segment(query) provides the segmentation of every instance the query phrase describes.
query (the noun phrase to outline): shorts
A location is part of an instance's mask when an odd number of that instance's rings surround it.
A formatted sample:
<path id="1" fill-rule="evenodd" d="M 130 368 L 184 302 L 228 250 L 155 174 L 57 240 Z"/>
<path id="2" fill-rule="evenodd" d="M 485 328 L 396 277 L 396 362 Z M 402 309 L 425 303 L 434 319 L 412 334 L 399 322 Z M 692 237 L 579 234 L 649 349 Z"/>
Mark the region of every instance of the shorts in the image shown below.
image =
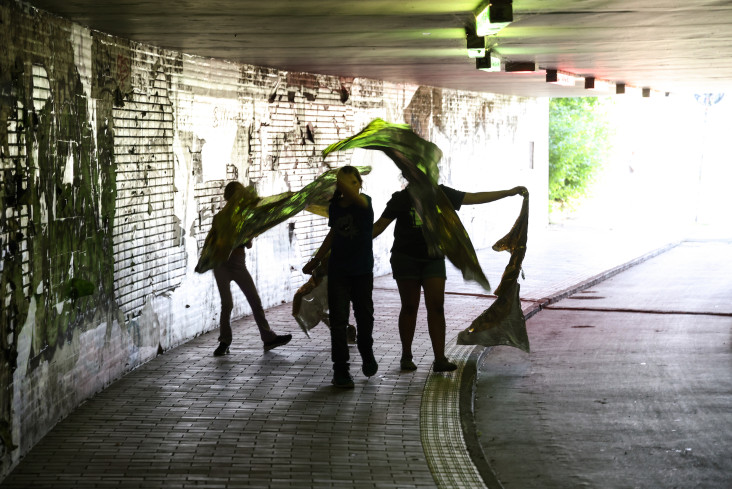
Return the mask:
<path id="1" fill-rule="evenodd" d="M 392 272 L 394 280 L 421 280 L 427 278 L 441 278 L 446 279 L 445 258 L 417 258 L 398 252 L 392 252 L 390 261 L 392 268 Z"/>

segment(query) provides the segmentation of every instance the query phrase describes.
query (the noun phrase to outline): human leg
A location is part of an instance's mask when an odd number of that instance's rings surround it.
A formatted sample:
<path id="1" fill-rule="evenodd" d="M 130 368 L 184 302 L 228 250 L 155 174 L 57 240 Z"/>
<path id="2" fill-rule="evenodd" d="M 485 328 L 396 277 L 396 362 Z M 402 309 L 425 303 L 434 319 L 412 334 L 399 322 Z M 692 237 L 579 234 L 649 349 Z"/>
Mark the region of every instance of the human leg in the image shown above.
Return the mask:
<path id="1" fill-rule="evenodd" d="M 276 339 L 276 333 L 272 331 L 266 318 L 258 292 L 252 278 L 245 265 L 243 255 L 234 269 L 233 280 L 238 285 L 251 307 L 254 318 L 259 330 L 262 341 L 266 343 Z"/>
<path id="2" fill-rule="evenodd" d="M 435 357 L 433 370 L 437 372 L 451 371 L 458 367 L 449 361 L 445 355 L 445 344 L 446 326 L 444 312 L 444 300 L 445 278 L 441 277 L 431 277 L 423 279 L 423 284 L 427 313 L 428 329 Z"/>
<path id="3" fill-rule="evenodd" d="M 230 318 L 233 307 L 233 301 L 230 288 L 231 275 L 227 267 L 223 266 L 214 269 L 214 275 L 219 292 L 221 301 L 220 328 L 219 338 L 218 338 L 220 345 L 213 354 L 217 356 L 223 355 L 228 351 L 228 347 L 232 341 L 232 332 L 230 324 Z"/>
<path id="4" fill-rule="evenodd" d="M 352 290 L 351 297 L 357 328 L 357 341 L 358 349 L 363 361 L 362 371 L 367 376 L 372 376 L 378 371 L 378 366 L 373 353 L 373 327 L 374 319 L 373 315 L 374 311 L 372 295 L 373 291 L 373 274 L 352 277 Z"/>
<path id="5" fill-rule="evenodd" d="M 353 387 L 353 383 L 349 371 L 349 355 L 347 339 L 347 329 L 350 305 L 351 284 L 347 277 L 328 276 L 328 301 L 331 343 L 331 353 L 334 372 L 333 385 L 346 388 Z"/>
<path id="6" fill-rule="evenodd" d="M 409 279 L 398 279 L 397 282 L 401 303 L 401 307 L 398 321 L 399 333 L 402 347 L 401 366 L 402 370 L 413 370 L 417 368 L 412 361 L 412 345 L 416 327 L 416 322 L 420 300 L 421 288 L 421 284 L 419 280 Z"/>

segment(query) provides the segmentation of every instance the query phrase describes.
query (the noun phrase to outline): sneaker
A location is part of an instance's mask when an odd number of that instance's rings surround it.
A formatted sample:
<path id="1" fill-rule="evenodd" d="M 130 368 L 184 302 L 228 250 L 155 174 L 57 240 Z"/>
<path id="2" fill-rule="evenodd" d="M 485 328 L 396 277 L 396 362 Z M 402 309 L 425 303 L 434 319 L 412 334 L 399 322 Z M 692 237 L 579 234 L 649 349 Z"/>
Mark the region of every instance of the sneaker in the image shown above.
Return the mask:
<path id="1" fill-rule="evenodd" d="M 372 353 L 369 359 L 364 360 L 362 367 L 362 371 L 365 376 L 370 377 L 376 374 L 378 370 L 378 365 Z"/>
<path id="2" fill-rule="evenodd" d="M 264 342 L 263 349 L 264 347 L 264 351 L 268 351 L 277 347 L 285 345 L 291 341 L 292 337 L 290 333 L 285 335 L 278 335 L 272 340 Z"/>
<path id="3" fill-rule="evenodd" d="M 417 370 L 417 366 L 416 365 L 413 361 L 411 357 L 402 357 L 400 360 L 400 366 L 401 370 L 406 371 L 412 371 Z"/>
<path id="4" fill-rule="evenodd" d="M 347 328 L 347 339 L 349 344 L 356 344 L 357 342 L 357 331 L 356 327 L 352 325 L 348 325 Z"/>
<path id="5" fill-rule="evenodd" d="M 334 370 L 334 375 L 332 380 L 332 384 L 337 388 L 350 389 L 354 388 L 354 383 L 349 371 L 345 370 Z"/>
<path id="6" fill-rule="evenodd" d="M 223 356 L 229 353 L 229 345 L 225 343 L 220 343 L 220 344 L 215 350 L 213 354 L 215 356 Z"/>
<path id="7" fill-rule="evenodd" d="M 433 372 L 448 372 L 453 371 L 457 369 L 457 365 L 444 358 L 440 360 L 435 360 L 433 364 Z"/>

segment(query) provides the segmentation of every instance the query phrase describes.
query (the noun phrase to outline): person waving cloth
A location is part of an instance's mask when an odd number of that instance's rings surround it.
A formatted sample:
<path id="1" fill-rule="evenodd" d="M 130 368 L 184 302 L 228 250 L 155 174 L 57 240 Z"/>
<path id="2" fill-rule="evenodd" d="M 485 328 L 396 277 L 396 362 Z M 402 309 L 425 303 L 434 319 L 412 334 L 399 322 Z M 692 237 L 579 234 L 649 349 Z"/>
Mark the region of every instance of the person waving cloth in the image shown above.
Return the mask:
<path id="1" fill-rule="evenodd" d="M 492 289 L 480 265 L 470 239 L 456 212 L 461 205 L 490 202 L 512 195 L 523 195 L 525 209 L 529 193 L 523 186 L 497 192 L 463 193 L 438 184 L 439 174 L 438 165 L 443 153 L 437 146 L 414 133 L 408 125 L 389 123 L 376 118 L 357 134 L 328 146 L 323 154 L 359 147 L 382 151 L 394 162 L 409 183 L 404 191 L 394 195 L 385 212 L 374 226 L 374 237 L 378 236 L 394 218 L 398 221 L 395 231 L 395 246 L 391 261 L 402 304 L 399 323 L 403 346 L 401 366 L 404 370 L 415 370 L 411 349 L 421 288 L 425 290 L 428 313 L 428 327 L 435 356 L 433 372 L 448 372 L 458 368 L 445 357 L 444 278 L 444 256 L 463 273 L 463 279 L 478 282 L 487 292 Z M 525 321 L 504 321 L 503 306 L 499 314 L 484 314 L 460 337 L 464 344 L 480 344 L 484 346 L 507 344 L 528 350 L 525 331 Z M 518 275 L 512 272 L 501 290 L 518 291 L 513 286 Z M 525 247 L 511 263 L 518 272 Z M 513 296 L 510 300 L 493 302 L 511 306 L 516 302 Z M 527 215 L 522 209 L 522 217 L 517 222 L 525 223 Z M 515 226 L 512 231 L 521 230 L 526 226 Z"/>
<path id="2" fill-rule="evenodd" d="M 350 372 L 347 330 L 351 302 L 356 320 L 357 337 L 356 342 L 362 361 L 362 372 L 369 377 L 377 373 L 378 367 L 373 351 L 373 337 L 374 309 L 372 297 L 373 287 L 373 254 L 372 239 L 374 215 L 370 196 L 361 193 L 362 179 L 358 170 L 352 166 L 345 166 L 339 169 L 337 176 L 336 190 L 329 206 L 329 225 L 331 229 L 313 258 L 303 268 L 303 273 L 312 273 L 329 250 L 328 273 L 328 298 L 333 374 L 332 384 L 340 388 L 354 388 L 354 383 Z"/>
<path id="3" fill-rule="evenodd" d="M 395 220 L 394 239 L 390 260 L 393 276 L 396 281 L 401 301 L 401 307 L 398 324 L 402 350 L 400 364 L 401 370 L 416 370 L 411 349 L 415 331 L 421 291 L 424 290 L 429 335 L 434 353 L 433 372 L 446 372 L 454 370 L 458 367 L 445 357 L 445 336 L 446 326 L 444 312 L 444 298 L 446 275 L 445 259 L 444 254 L 429 251 L 423 232 L 421 219 L 415 210 L 408 186 L 404 190 L 394 193 L 381 216 L 374 225 L 374 239 L 379 235 Z M 464 205 L 478 204 L 492 202 L 503 198 L 524 193 L 527 190 L 523 187 L 491 192 L 465 193 L 443 185 L 437 185 L 451 203 L 453 209 L 457 211 Z"/>

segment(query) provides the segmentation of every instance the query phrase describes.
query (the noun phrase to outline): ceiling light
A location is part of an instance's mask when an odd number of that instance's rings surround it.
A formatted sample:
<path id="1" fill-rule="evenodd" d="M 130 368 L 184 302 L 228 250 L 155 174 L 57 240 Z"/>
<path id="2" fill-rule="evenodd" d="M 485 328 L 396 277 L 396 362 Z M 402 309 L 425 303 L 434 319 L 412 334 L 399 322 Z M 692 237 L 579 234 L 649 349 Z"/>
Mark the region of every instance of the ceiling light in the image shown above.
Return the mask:
<path id="1" fill-rule="evenodd" d="M 532 73 L 536 71 L 536 66 L 534 62 L 526 61 L 506 61 L 504 67 L 504 72 L 521 73 Z"/>
<path id="2" fill-rule="evenodd" d="M 492 23 L 509 23 L 513 21 L 512 0 L 492 0 L 489 4 L 489 18 Z"/>
<path id="3" fill-rule="evenodd" d="M 478 36 L 489 36 L 497 34 L 501 30 L 513 21 L 511 0 L 493 0 L 476 15 L 476 31 Z"/>
<path id="4" fill-rule="evenodd" d="M 570 73 L 565 72 L 553 69 L 546 69 L 546 83 L 552 83 L 557 85 L 566 86 L 575 86 L 575 76 Z"/>
<path id="5" fill-rule="evenodd" d="M 476 59 L 476 69 L 488 72 L 501 72 L 501 61 L 499 57 L 491 51 L 489 50 L 485 57 Z"/>
<path id="6" fill-rule="evenodd" d="M 486 55 L 485 44 L 485 38 L 477 35 L 472 27 L 465 27 L 468 56 L 471 58 L 482 58 Z"/>

